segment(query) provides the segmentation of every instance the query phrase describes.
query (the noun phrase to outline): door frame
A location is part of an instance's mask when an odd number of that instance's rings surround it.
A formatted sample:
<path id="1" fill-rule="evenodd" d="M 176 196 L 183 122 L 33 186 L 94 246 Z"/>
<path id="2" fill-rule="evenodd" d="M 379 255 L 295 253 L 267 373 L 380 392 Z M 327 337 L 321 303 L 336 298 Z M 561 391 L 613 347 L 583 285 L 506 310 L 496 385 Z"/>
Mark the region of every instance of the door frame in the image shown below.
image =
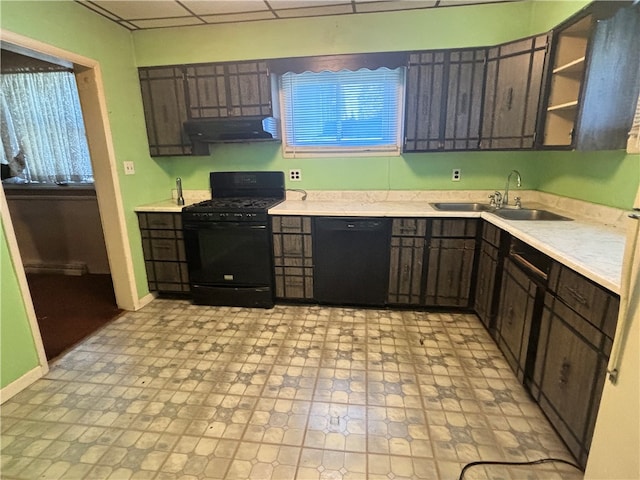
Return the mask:
<path id="1" fill-rule="evenodd" d="M 125 218 L 110 125 L 108 117 L 100 64 L 95 60 L 0 28 L 0 37 L 2 41 L 46 55 L 56 57 L 73 63 L 84 120 L 94 177 L 94 182 L 101 221 L 117 306 L 125 310 L 139 310 L 154 297 L 146 296 L 141 301 L 136 287 L 134 269 Z M 8 244 L 36 347 L 43 376 L 47 370 L 47 362 L 20 253 L 13 226 L 8 210 L 4 189 L 0 188 L 1 219 L 4 225 Z"/>

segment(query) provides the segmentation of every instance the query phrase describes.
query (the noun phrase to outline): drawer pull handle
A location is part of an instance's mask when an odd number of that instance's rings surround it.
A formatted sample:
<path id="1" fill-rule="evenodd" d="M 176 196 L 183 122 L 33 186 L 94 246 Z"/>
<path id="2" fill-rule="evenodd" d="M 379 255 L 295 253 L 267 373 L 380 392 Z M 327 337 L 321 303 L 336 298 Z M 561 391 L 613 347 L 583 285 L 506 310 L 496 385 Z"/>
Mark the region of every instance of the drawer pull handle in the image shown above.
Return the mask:
<path id="1" fill-rule="evenodd" d="M 566 287 L 566 289 L 569 293 L 571 297 L 579 303 L 583 305 L 589 307 L 588 302 L 586 298 L 582 295 L 575 289 L 571 287 Z"/>

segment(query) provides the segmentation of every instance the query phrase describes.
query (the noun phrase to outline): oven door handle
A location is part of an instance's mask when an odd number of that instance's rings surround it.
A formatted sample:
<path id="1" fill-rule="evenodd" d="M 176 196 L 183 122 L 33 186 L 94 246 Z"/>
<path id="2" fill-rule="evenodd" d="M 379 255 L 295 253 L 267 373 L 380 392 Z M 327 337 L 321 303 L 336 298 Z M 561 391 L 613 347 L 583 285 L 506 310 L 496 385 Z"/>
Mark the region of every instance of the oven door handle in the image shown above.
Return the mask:
<path id="1" fill-rule="evenodd" d="M 260 225 L 250 224 L 242 222 L 212 222 L 205 222 L 193 224 L 183 224 L 183 230 L 190 230 L 194 231 L 201 230 L 228 229 L 244 229 L 263 230 L 267 229 L 267 225 Z"/>

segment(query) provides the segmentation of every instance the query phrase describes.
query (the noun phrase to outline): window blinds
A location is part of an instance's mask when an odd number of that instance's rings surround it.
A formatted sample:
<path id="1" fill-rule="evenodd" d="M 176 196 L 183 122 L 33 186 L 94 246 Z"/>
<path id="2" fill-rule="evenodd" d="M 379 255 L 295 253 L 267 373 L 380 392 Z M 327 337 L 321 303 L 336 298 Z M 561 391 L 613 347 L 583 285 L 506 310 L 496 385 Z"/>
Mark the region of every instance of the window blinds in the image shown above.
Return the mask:
<path id="1" fill-rule="evenodd" d="M 300 153 L 327 153 L 376 151 L 400 153 L 403 69 L 381 68 L 373 71 L 365 69 L 356 71 L 288 73 L 281 76 L 281 89 L 283 110 L 284 140 L 284 152 L 290 156 Z"/>

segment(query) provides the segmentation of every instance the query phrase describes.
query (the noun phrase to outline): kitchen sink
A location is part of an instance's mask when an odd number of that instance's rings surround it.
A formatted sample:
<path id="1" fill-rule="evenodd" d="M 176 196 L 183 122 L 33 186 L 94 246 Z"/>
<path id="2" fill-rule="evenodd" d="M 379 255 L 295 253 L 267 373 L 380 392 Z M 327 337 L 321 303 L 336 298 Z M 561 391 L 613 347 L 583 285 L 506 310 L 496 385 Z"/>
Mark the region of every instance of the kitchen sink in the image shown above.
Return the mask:
<path id="1" fill-rule="evenodd" d="M 437 203 L 431 203 L 430 205 L 434 207 L 435 209 L 445 211 L 489 211 L 493 209 L 490 205 L 481 203 L 470 203 L 448 202 L 441 202 Z"/>
<path id="2" fill-rule="evenodd" d="M 523 220 L 546 221 L 569 221 L 573 219 L 566 217 L 545 210 L 535 209 L 529 209 L 523 208 L 521 209 L 499 209 L 492 212 L 496 215 L 509 220 Z"/>

